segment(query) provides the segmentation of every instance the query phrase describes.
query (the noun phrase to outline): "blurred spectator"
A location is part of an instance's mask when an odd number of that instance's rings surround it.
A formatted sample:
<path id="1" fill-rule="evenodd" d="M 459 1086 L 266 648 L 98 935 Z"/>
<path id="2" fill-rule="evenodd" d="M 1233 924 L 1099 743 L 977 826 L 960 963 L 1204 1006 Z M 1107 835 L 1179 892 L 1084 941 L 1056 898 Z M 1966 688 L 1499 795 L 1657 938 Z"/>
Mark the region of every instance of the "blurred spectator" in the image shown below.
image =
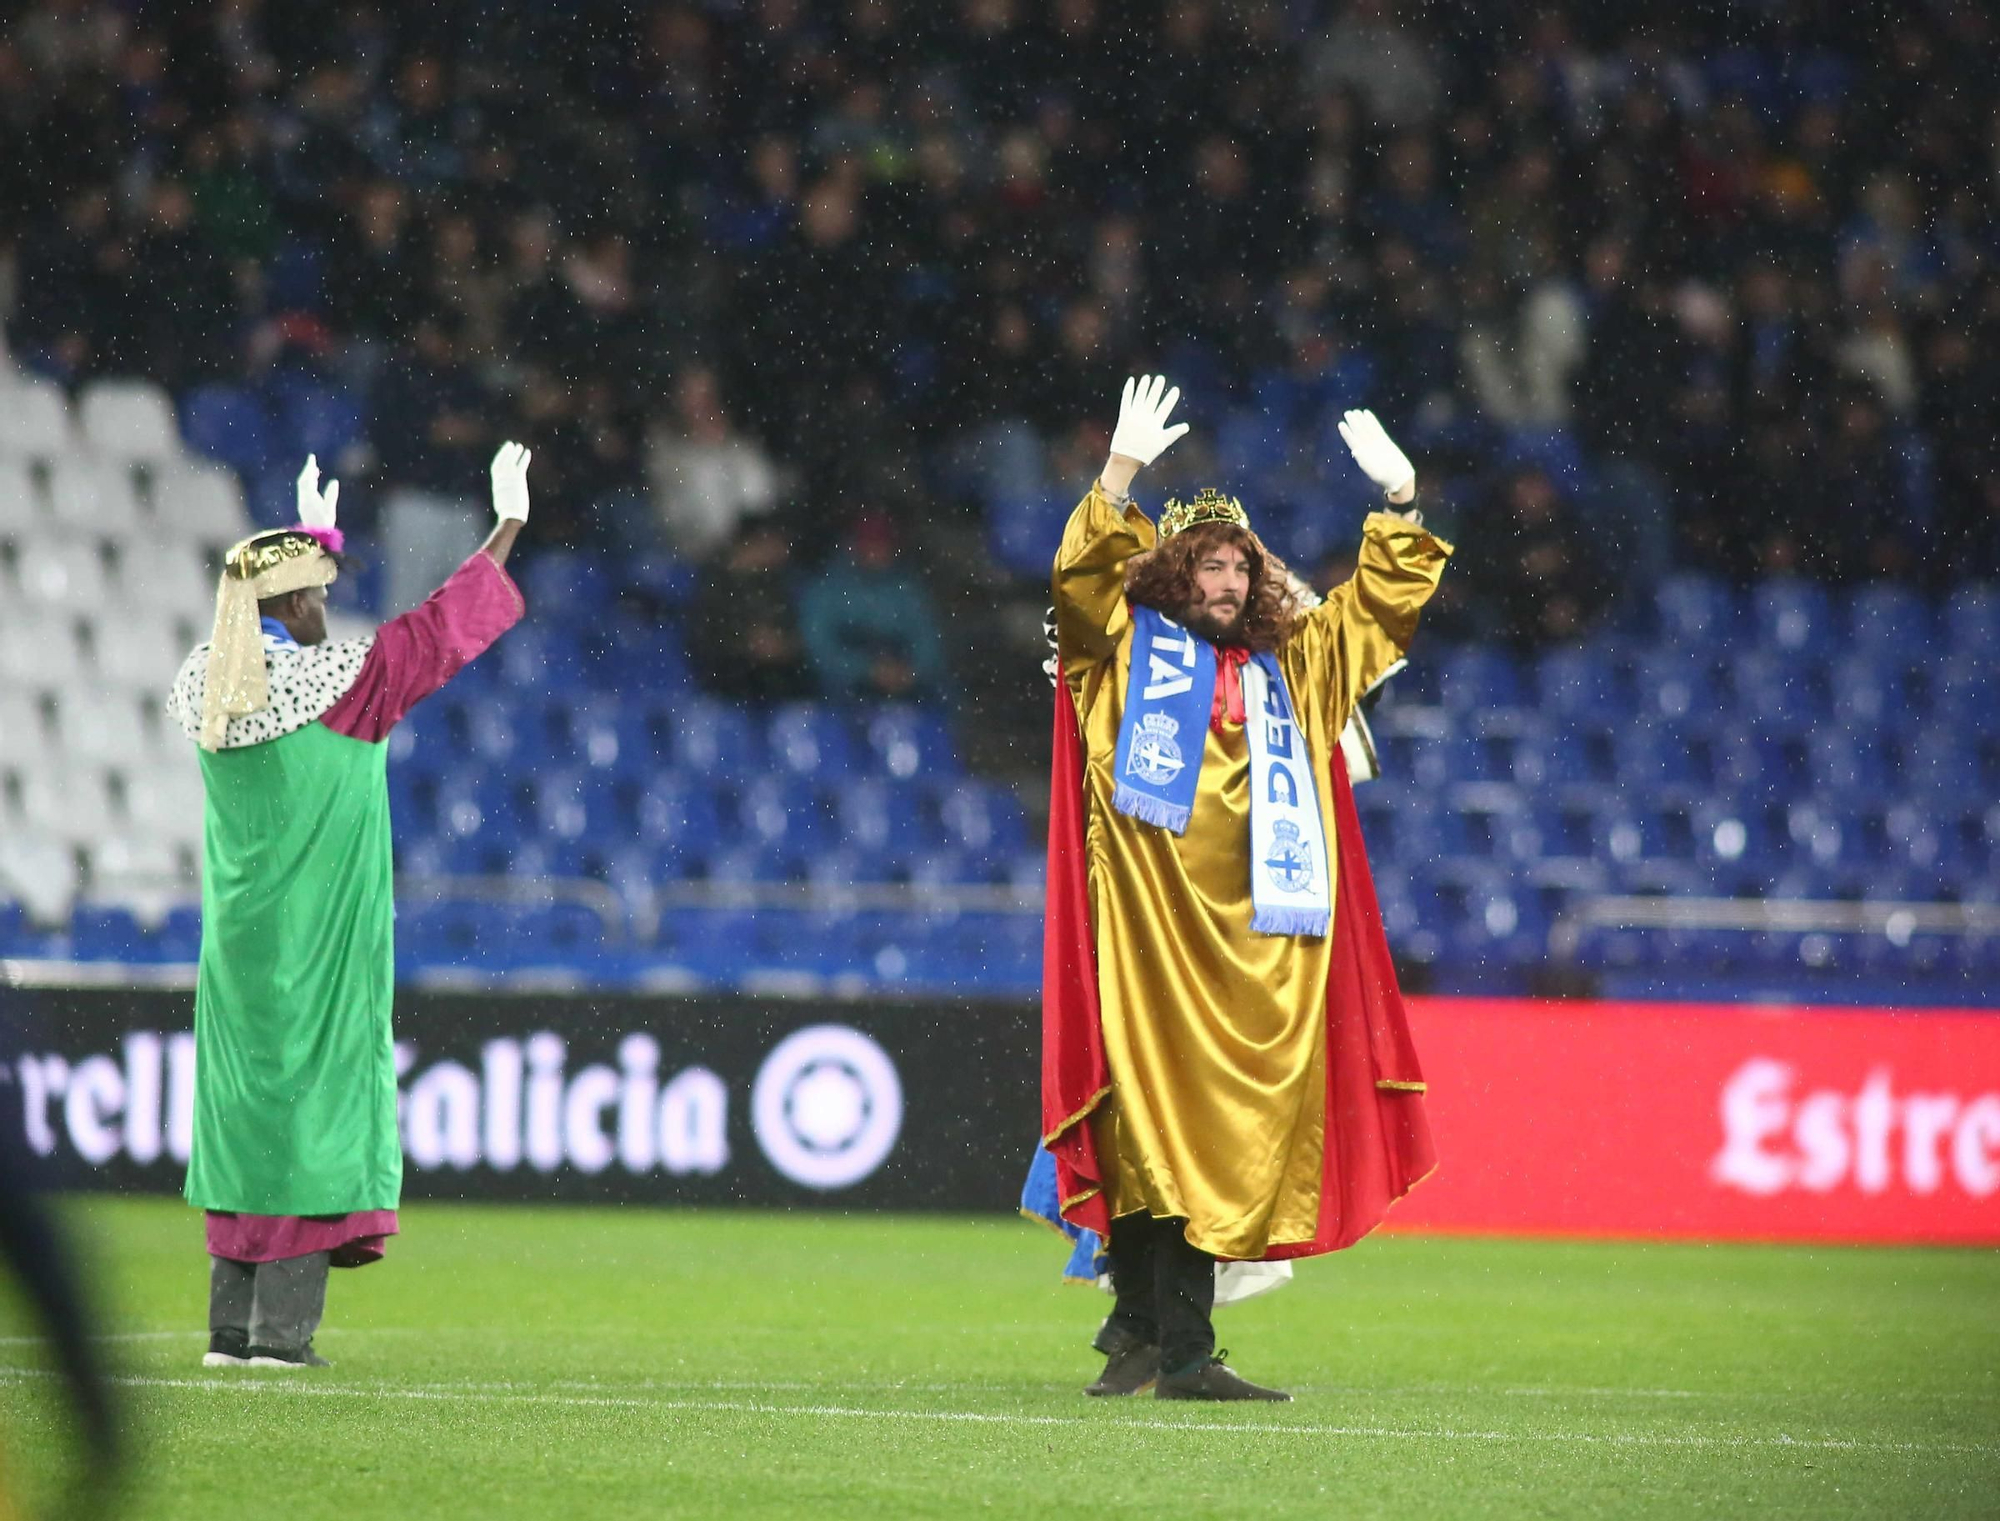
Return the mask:
<path id="1" fill-rule="evenodd" d="M 691 558 L 704 558 L 734 537 L 742 519 L 771 510 L 777 496 L 778 479 L 771 461 L 754 441 L 737 429 L 724 410 L 717 375 L 708 368 L 695 365 L 677 375 L 672 388 L 672 415 L 654 429 L 647 440 L 647 474 L 660 529 L 674 549 Z"/>
<path id="2" fill-rule="evenodd" d="M 1307 80 L 1316 89 L 1352 88 L 1358 93 L 1375 125 L 1391 128 L 1418 125 L 1430 119 L 1442 103 L 1441 80 L 1426 39 L 1399 21 L 1393 0 L 1349 0 L 1338 19 L 1311 45 Z"/>
<path id="3" fill-rule="evenodd" d="M 814 687 L 797 626 L 798 587 L 788 540 L 774 521 L 754 519 L 743 524 L 736 536 L 702 571 L 699 591 L 688 616 L 688 649 L 702 685 L 719 695 L 754 702 L 778 702 L 810 696 Z"/>
<path id="4" fill-rule="evenodd" d="M 70 384 L 135 369 L 180 388 L 214 377 L 256 382 L 277 341 L 308 318 L 374 428 L 385 488 L 459 491 L 491 440 L 452 438 L 467 395 L 550 427 L 548 459 L 587 437 L 592 460 L 543 531 L 580 543 L 625 519 L 595 505 L 639 490 L 633 418 L 654 416 L 668 378 L 712 371 L 708 420 L 691 427 L 677 396 L 658 451 L 723 449 L 722 476 L 796 474 L 808 520 L 857 495 L 895 514 L 980 452 L 1008 462 L 953 508 L 1039 492 L 1039 466 L 1108 378 L 1153 365 L 1185 385 L 1212 445 L 1231 409 L 1259 409 L 1286 457 L 1310 456 L 1327 407 L 1367 401 L 1409 434 L 1440 497 L 1488 468 L 1493 428 L 1551 434 L 1589 476 L 1648 482 L 1649 543 L 1717 569 L 1725 543 L 1823 575 L 1940 574 L 1938 556 L 1899 557 L 1879 532 L 1780 511 L 1768 531 L 1733 527 L 1724 482 L 1783 477 L 1772 436 L 1813 461 L 1814 485 L 1958 532 L 1954 574 L 1995 574 L 1985 442 L 1995 433 L 1995 112 L 1977 88 L 2000 61 L 2000 32 L 1977 6 L 1826 9 L 1801 0 L 1669 14 L 1552 3 L 1523 18 L 1490 7 L 1345 0 L 1282 7 L 1176 0 L 1136 34 L 1127 9 L 1096 1 L 670 5 L 578 24 L 563 7 L 522 8 L 498 42 L 523 68 L 498 70 L 444 11 L 203 3 L 168 11 L 90 0 L 27 0 L 0 45 L 0 316 L 17 360 Z M 689 547 L 720 545 L 768 489 L 696 497 Z M 412 390 L 426 321 L 452 335 L 446 406 Z"/>
<path id="5" fill-rule="evenodd" d="M 423 317 L 381 378 L 375 411 L 374 438 L 389 489 L 379 508 L 388 613 L 398 614 L 416 606 L 462 561 L 464 543 L 477 540 L 484 517 L 483 489 L 497 421 L 493 393 L 459 355 L 456 319 L 436 315 Z"/>
<path id="6" fill-rule="evenodd" d="M 1491 623 L 1479 632 L 1488 637 L 1498 636 L 1527 652 L 1586 635 L 1604 603 L 1604 590 L 1595 554 L 1569 508 L 1543 471 L 1526 468 L 1506 477 L 1492 507 L 1481 517 L 1478 535 L 1480 553 L 1467 567 Z"/>
<path id="7" fill-rule="evenodd" d="M 897 568 L 898 545 L 895 527 L 885 515 L 870 513 L 854 524 L 841 556 L 808 587 L 800 605 L 800 622 L 810 664 L 822 692 L 829 697 L 919 700 L 941 697 L 946 673 L 935 614 L 928 593 L 916 578 Z"/>

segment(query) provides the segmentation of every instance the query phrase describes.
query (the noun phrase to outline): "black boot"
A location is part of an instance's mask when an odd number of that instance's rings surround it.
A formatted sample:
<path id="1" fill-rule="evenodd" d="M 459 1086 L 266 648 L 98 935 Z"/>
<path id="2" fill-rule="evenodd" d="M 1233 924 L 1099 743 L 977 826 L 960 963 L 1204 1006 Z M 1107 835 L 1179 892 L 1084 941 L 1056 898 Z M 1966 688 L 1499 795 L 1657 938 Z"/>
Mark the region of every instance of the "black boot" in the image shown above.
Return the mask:
<path id="1" fill-rule="evenodd" d="M 203 1359 L 203 1366 L 210 1367 L 243 1366 L 249 1359 L 247 1331 L 234 1328 L 223 1328 L 211 1332 L 210 1346 Z"/>
<path id="2" fill-rule="evenodd" d="M 1140 1393 L 1153 1384 L 1160 1371 L 1160 1346 L 1108 1321 L 1093 1343 L 1096 1349 L 1107 1354 L 1107 1362 L 1103 1371 L 1095 1382 L 1085 1387 L 1085 1393 L 1094 1396 L 1127 1396 Z"/>
<path id="3" fill-rule="evenodd" d="M 1244 1379 L 1226 1365 L 1227 1351 L 1221 1351 L 1211 1358 L 1175 1373 L 1160 1375 L 1155 1388 L 1155 1397 L 1159 1399 L 1216 1401 L 1265 1401 L 1288 1402 L 1293 1397 L 1288 1393 L 1255 1385 Z"/>

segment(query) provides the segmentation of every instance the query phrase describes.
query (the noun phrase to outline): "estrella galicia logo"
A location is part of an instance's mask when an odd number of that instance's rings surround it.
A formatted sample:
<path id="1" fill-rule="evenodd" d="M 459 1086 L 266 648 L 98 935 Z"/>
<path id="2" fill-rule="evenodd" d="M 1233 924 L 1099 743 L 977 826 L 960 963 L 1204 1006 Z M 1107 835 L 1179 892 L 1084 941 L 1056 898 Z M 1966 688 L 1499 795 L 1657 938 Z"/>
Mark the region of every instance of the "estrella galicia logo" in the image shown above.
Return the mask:
<path id="1" fill-rule="evenodd" d="M 752 1118 L 758 1142 L 773 1166 L 790 1180 L 814 1189 L 831 1190 L 858 1184 L 880 1165 L 895 1145 L 903 1115 L 903 1093 L 895 1066 L 882 1047 L 860 1031 L 838 1024 L 820 1024 L 796 1031 L 778 1044 L 762 1064 L 752 1088 Z"/>
<path id="2" fill-rule="evenodd" d="M 1134 736 L 1127 769 L 1151 786 L 1162 787 L 1171 784 L 1184 767 L 1185 761 L 1176 740 L 1179 722 L 1167 714 L 1154 712 L 1142 715 L 1139 721 L 1139 732 Z"/>
<path id="3" fill-rule="evenodd" d="M 1309 889 L 1313 881 L 1314 869 L 1311 852 L 1301 844 L 1302 835 L 1299 826 L 1289 820 L 1280 820 L 1273 827 L 1274 838 L 1270 854 L 1265 863 L 1271 881 L 1279 890 L 1296 893 Z"/>

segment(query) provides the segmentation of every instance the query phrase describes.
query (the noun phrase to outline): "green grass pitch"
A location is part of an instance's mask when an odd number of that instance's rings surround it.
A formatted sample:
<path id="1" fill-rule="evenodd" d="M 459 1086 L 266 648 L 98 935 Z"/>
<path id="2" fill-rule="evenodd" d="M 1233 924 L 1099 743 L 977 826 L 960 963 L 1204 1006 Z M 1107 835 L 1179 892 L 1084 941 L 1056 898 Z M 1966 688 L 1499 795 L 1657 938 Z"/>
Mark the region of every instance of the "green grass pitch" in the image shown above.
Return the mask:
<path id="1" fill-rule="evenodd" d="M 139 1457 L 123 1513 L 139 1518 L 722 1517 L 1195 1517 L 1993 1516 L 2000 1513 L 2000 1253 L 1380 1237 L 1303 1266 L 1291 1288 L 1218 1314 L 1220 1338 L 1248 1375 L 1292 1388 L 1296 1403 L 1252 1408 L 1088 1400 L 1079 1391 L 1097 1367 L 1086 1343 L 1108 1301 L 1054 1279 L 1062 1252 L 1043 1229 L 1018 1220 L 563 1208 L 411 1207 L 387 1263 L 335 1277 L 321 1348 L 338 1366 L 321 1374 L 202 1370 L 205 1268 L 197 1216 L 168 1200 L 75 1202 L 70 1218 L 91 1259 Z M 64 1445 L 43 1363 L 13 1303 L 0 1316 L 0 1439 L 11 1486 L 43 1500 Z"/>

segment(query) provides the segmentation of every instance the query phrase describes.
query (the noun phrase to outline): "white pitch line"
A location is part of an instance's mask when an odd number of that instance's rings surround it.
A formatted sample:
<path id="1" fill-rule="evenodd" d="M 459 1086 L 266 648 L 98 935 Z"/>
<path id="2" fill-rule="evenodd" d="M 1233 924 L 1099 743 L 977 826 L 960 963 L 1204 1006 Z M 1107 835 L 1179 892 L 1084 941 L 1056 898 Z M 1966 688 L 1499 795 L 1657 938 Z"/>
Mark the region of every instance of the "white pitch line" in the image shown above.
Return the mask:
<path id="1" fill-rule="evenodd" d="M 1082 1417 L 975 1412 L 874 1409 L 833 1405 L 780 1405 L 747 1401 L 667 1399 L 480 1391 L 474 1388 L 406 1388 L 320 1384 L 292 1381 L 310 1375 L 250 1376 L 208 1379 L 117 1376 L 111 1381 L 122 1386 L 227 1393 L 431 1401 L 485 1401 L 490 1403 L 752 1414 L 768 1416 L 1106 1429 L 1107 1421 Z M 1111 1422 L 1120 1434 L 1226 1433 L 1431 1442 L 1533 1442 L 1595 1446 L 1718 1449 L 1767 1448 L 1862 1452 L 2000 1454 L 2000 1446 L 1985 1444 L 1896 1442 L 1833 1438 L 1795 1438 L 1782 1433 L 1771 1436 L 1722 1436 L 1542 1431 L 1516 1432 L 1439 1428 L 1332 1426 L 1132 1420 Z M 0 1368 L 0 1386 L 51 1377 L 46 1370 Z"/>
<path id="2" fill-rule="evenodd" d="M 184 1330 L 155 1330 L 93 1334 L 85 1339 L 95 1342 L 136 1342 L 195 1338 L 207 1336 L 207 1332 Z M 0 1335 L 0 1345 L 40 1345 L 46 1341 L 46 1337 L 35 1335 Z"/>

